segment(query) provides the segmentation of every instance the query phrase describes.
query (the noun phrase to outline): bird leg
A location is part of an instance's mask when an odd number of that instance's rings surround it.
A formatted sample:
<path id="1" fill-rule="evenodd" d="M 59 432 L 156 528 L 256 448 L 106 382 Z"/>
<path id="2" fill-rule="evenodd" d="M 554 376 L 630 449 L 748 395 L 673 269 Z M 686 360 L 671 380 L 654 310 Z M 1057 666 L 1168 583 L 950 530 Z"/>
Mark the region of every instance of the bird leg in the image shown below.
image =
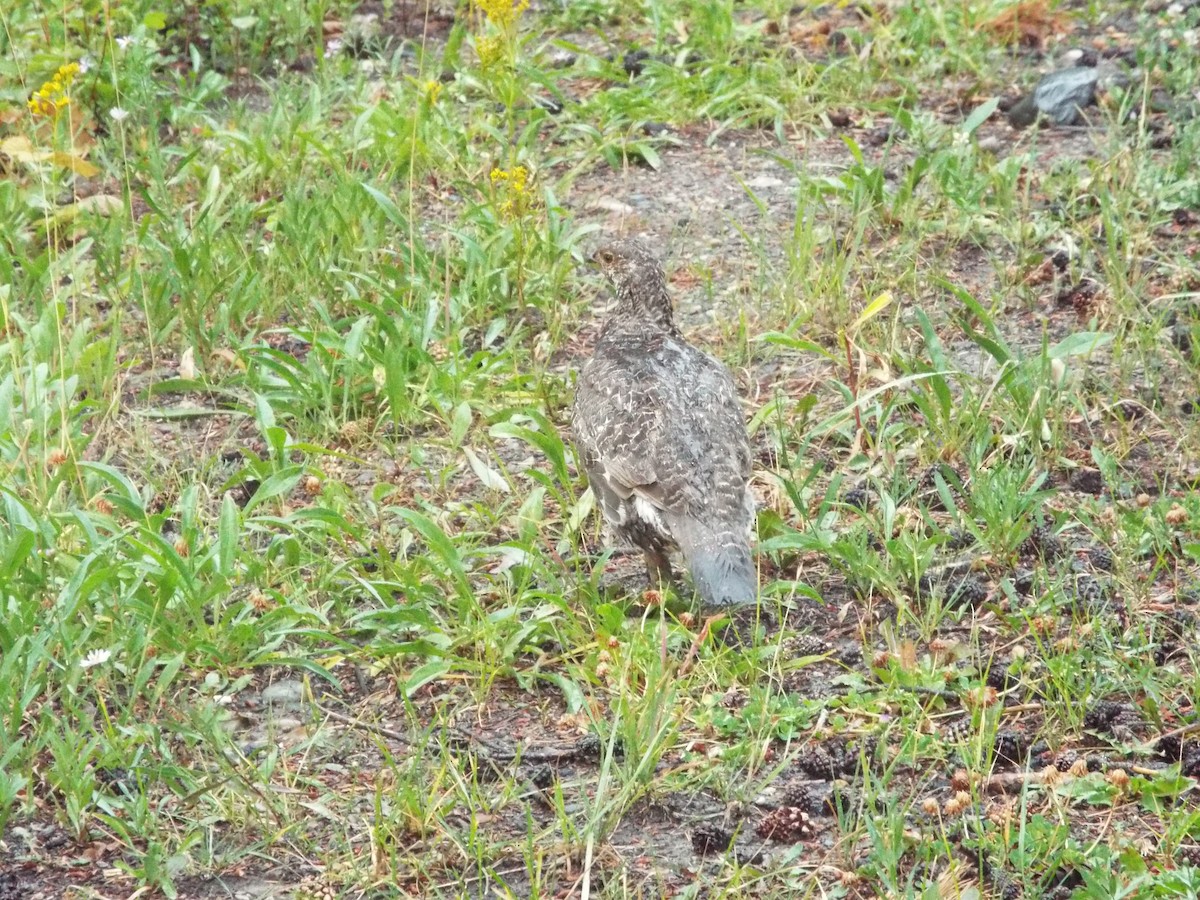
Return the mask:
<path id="1" fill-rule="evenodd" d="M 651 589 L 661 590 L 666 587 L 673 586 L 674 578 L 671 565 L 666 552 L 660 549 L 648 549 L 644 551 L 647 573 Z"/>

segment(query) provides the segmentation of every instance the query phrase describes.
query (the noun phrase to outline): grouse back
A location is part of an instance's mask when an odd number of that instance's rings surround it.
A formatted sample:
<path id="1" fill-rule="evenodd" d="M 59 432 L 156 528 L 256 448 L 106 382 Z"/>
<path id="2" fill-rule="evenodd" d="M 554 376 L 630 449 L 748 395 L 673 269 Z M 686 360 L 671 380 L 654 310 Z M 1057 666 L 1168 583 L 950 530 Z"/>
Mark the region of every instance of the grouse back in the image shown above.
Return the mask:
<path id="1" fill-rule="evenodd" d="M 670 578 L 669 550 L 680 549 L 704 606 L 720 607 L 756 601 L 757 580 L 749 542 L 755 509 L 749 486 L 751 471 L 750 445 L 733 379 L 723 363 L 688 343 L 675 325 L 665 277 L 656 259 L 640 241 L 619 241 L 601 248 L 595 257 L 616 288 L 617 304 L 603 329 L 593 355 L 579 375 L 572 426 L 583 464 L 606 521 L 615 538 L 644 550 L 651 577 Z"/>

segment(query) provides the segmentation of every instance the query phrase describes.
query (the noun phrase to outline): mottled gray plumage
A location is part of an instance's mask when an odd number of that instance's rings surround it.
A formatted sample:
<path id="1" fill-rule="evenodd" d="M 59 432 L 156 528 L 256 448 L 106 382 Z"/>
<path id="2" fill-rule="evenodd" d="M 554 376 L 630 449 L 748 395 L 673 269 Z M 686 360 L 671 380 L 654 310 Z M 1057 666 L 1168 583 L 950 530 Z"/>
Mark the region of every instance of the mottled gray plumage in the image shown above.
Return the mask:
<path id="1" fill-rule="evenodd" d="M 592 257 L 616 288 L 616 306 L 578 379 L 573 416 L 573 432 L 588 479 L 614 537 L 643 550 L 652 582 L 672 580 L 668 552 L 680 549 L 705 607 L 724 607 L 757 601 L 757 579 L 749 544 L 755 505 L 748 487 L 751 471 L 751 449 L 734 383 L 723 363 L 688 343 L 676 326 L 664 272 L 650 250 L 638 240 L 620 240 L 603 245 Z"/>

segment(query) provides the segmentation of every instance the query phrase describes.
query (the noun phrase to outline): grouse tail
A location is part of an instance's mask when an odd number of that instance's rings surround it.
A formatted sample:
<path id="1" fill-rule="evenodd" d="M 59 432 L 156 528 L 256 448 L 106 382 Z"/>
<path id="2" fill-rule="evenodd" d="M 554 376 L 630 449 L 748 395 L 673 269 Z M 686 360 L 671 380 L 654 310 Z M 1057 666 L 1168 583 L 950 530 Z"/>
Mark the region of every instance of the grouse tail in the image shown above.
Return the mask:
<path id="1" fill-rule="evenodd" d="M 758 596 L 756 571 L 751 554 L 748 538 L 743 532 L 706 523 L 690 516 L 679 516 L 669 523 L 672 535 L 679 546 L 690 572 L 694 586 L 705 608 L 725 608 L 756 603 Z"/>

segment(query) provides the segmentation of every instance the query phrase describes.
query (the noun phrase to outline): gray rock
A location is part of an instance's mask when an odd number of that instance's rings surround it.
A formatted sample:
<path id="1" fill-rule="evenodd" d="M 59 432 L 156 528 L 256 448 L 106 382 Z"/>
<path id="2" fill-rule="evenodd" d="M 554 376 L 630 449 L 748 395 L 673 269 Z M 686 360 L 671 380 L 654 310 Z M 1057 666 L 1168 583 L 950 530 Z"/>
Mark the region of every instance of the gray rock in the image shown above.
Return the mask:
<path id="1" fill-rule="evenodd" d="M 1060 59 L 1060 65 L 1063 67 L 1090 66 L 1095 67 L 1098 61 L 1098 56 L 1094 50 L 1078 48 L 1072 48 L 1063 53 Z"/>
<path id="2" fill-rule="evenodd" d="M 300 706 L 304 696 L 304 684 L 298 679 L 285 679 L 276 682 L 265 688 L 260 695 L 263 702 L 270 706 L 283 707 Z"/>
<path id="3" fill-rule="evenodd" d="M 547 58 L 547 63 L 550 68 L 560 69 L 574 66 L 578 60 L 577 55 L 564 50 L 556 49 L 550 52 Z"/>
<path id="4" fill-rule="evenodd" d="M 348 42 L 360 44 L 376 40 L 382 35 L 382 25 L 379 14 L 373 13 L 351 15 L 344 30 L 344 39 Z"/>
<path id="5" fill-rule="evenodd" d="M 1032 124 L 1042 115 L 1054 124 L 1062 126 L 1082 124 L 1083 118 L 1082 110 L 1094 103 L 1101 73 L 1095 67 L 1074 67 L 1053 72 L 1043 77 L 1031 93 L 1012 107 L 1008 113 L 1010 124 L 1015 128 L 1024 128 Z"/>

